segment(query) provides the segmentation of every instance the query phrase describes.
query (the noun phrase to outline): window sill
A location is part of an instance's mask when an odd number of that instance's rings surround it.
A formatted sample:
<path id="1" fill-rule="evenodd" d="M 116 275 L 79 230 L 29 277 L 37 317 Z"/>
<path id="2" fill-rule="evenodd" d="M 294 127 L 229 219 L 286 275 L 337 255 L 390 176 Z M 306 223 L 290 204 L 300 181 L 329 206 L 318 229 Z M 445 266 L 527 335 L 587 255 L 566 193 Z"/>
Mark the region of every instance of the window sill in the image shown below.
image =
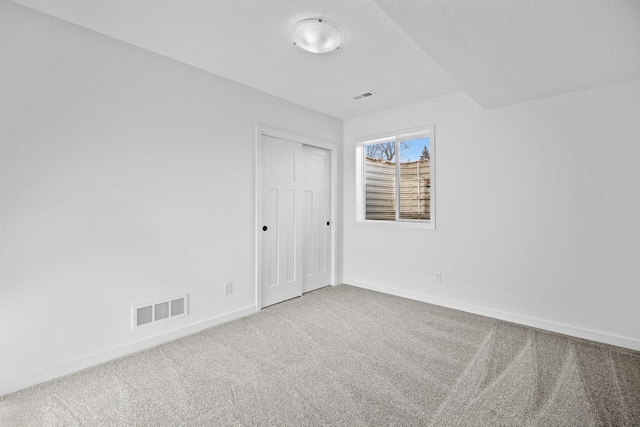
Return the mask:
<path id="1" fill-rule="evenodd" d="M 384 227 L 393 228 L 420 229 L 431 230 L 435 230 L 435 223 L 432 221 L 392 221 L 370 220 L 356 220 L 355 223 L 358 226 Z"/>

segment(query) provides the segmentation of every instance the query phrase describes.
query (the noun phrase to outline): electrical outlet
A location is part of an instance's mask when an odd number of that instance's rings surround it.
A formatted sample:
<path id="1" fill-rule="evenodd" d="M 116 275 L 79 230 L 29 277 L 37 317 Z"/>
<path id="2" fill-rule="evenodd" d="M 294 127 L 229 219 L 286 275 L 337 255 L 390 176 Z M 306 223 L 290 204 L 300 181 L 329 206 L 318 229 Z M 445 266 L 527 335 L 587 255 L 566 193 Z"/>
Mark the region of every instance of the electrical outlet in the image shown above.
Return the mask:
<path id="1" fill-rule="evenodd" d="M 441 281 L 441 273 L 439 272 L 435 272 L 435 274 L 434 281 L 438 283 L 442 282 Z"/>
<path id="2" fill-rule="evenodd" d="M 228 282 L 223 285 L 223 295 L 230 295 L 233 291 L 233 282 Z"/>

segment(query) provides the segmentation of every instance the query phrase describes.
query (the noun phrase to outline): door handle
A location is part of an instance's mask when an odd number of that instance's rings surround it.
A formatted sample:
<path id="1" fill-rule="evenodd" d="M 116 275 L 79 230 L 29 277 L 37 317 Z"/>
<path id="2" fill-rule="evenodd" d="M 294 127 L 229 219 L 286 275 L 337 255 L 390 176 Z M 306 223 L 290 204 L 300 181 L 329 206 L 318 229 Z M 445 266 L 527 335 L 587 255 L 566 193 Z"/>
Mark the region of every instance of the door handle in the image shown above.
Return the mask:
<path id="1" fill-rule="evenodd" d="M 267 231 L 268 227 L 266 225 L 262 227 L 263 232 L 264 231 Z"/>
<path id="2" fill-rule="evenodd" d="M 330 221 L 327 221 L 326 225 L 329 226 L 330 225 Z"/>

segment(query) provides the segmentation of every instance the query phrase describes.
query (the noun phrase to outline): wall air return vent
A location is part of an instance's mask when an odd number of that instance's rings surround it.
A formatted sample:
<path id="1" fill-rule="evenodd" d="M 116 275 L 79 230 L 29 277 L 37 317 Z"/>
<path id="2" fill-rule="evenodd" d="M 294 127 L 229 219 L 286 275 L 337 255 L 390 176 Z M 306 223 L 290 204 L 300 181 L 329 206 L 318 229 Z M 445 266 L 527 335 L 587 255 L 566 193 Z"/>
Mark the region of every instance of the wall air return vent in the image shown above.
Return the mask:
<path id="1" fill-rule="evenodd" d="M 186 316 L 188 313 L 188 294 L 184 294 L 176 297 L 166 299 L 143 304 L 136 305 L 132 307 L 132 329 L 134 330 L 139 327 L 150 324 Z"/>
<path id="2" fill-rule="evenodd" d="M 376 94 L 370 91 L 366 91 L 368 92 L 363 92 L 363 93 L 352 96 L 352 99 L 357 100 L 370 97 L 375 95 Z"/>

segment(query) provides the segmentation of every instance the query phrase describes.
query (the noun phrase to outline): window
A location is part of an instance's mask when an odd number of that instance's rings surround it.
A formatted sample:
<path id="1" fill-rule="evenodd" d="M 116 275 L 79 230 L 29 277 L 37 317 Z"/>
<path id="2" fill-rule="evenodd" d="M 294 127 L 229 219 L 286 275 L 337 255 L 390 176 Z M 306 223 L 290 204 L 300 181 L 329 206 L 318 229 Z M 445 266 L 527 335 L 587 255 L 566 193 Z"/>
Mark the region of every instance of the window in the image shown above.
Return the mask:
<path id="1" fill-rule="evenodd" d="M 358 210 L 357 208 L 358 221 L 369 224 L 435 229 L 434 134 L 434 125 L 420 127 L 356 140 Z"/>

